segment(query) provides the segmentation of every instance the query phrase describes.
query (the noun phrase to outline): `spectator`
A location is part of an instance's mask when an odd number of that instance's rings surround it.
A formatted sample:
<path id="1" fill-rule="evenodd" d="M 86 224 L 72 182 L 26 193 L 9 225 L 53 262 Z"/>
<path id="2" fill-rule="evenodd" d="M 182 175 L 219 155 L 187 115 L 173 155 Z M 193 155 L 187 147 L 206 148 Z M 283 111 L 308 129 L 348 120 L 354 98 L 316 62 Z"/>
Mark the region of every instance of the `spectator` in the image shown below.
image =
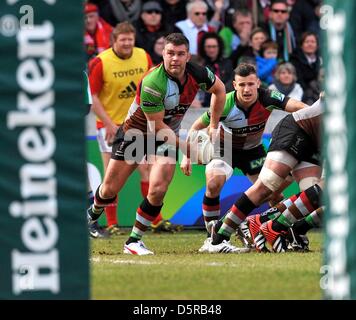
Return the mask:
<path id="1" fill-rule="evenodd" d="M 173 32 L 175 23 L 179 21 L 184 20 L 187 18 L 186 8 L 187 0 L 162 0 L 161 5 L 164 13 L 164 17 L 165 31 L 168 33 Z"/>
<path id="2" fill-rule="evenodd" d="M 274 70 L 277 64 L 278 46 L 275 42 L 271 41 L 267 41 L 262 44 L 261 49 L 261 56 L 256 56 L 257 75 L 261 81 L 263 86 L 267 86 L 272 83 Z"/>
<path id="3" fill-rule="evenodd" d="M 229 57 L 231 54 L 240 44 L 244 46 L 248 45 L 253 26 L 252 17 L 251 13 L 247 10 L 240 10 L 235 12 L 233 16 L 232 23 L 233 29 L 227 26 L 221 29 L 219 33 L 224 42 L 224 57 Z"/>
<path id="4" fill-rule="evenodd" d="M 149 1 L 144 3 L 142 7 L 142 11 L 139 19 L 134 25 L 136 29 L 136 46 L 145 49 L 152 57 L 153 51 L 153 47 L 155 40 L 159 37 L 160 33 L 164 32 L 164 27 L 162 23 L 162 7 L 158 2 L 154 1 Z"/>
<path id="5" fill-rule="evenodd" d="M 286 62 L 282 63 L 278 66 L 274 75 L 273 83 L 268 88 L 272 90 L 277 90 L 285 95 L 290 97 L 296 100 L 301 101 L 303 96 L 303 90 L 301 86 L 297 81 L 297 76 L 295 68 L 292 63 Z"/>
<path id="6" fill-rule="evenodd" d="M 320 12 L 321 0 L 298 0 L 294 5 L 291 12 L 290 17 L 290 22 L 295 33 L 297 41 L 300 41 L 301 37 L 304 32 L 309 31 L 316 33 L 318 36 L 320 33 L 320 26 L 319 22 L 320 18 Z"/>
<path id="7" fill-rule="evenodd" d="M 316 34 L 312 32 L 307 32 L 302 35 L 301 42 L 301 47 L 297 49 L 291 58 L 291 63 L 294 65 L 297 72 L 297 77 L 298 81 L 301 85 L 304 91 L 303 102 L 310 101 L 315 102 L 318 98 L 318 94 L 315 93 L 318 91 L 318 80 L 319 72 L 321 64 L 321 58 L 318 52 L 318 38 Z M 312 90 L 309 89 L 313 86 Z"/>
<path id="8" fill-rule="evenodd" d="M 270 90 L 276 90 L 291 98 L 296 100 L 301 101 L 303 96 L 303 90 L 299 83 L 297 83 L 297 79 L 295 67 L 289 62 L 285 62 L 278 65 L 278 66 L 275 72 L 273 82 L 269 87 Z M 289 113 L 282 110 L 277 110 L 275 109 L 272 111 L 273 115 L 273 119 L 276 124 Z"/>
<path id="9" fill-rule="evenodd" d="M 270 39 L 277 42 L 279 50 L 278 54 L 278 58 L 284 61 L 289 61 L 290 55 L 296 47 L 296 42 L 293 30 L 289 22 L 289 15 L 288 6 L 286 0 L 274 0 L 271 5 L 271 9 L 269 17 L 269 31 Z"/>
<path id="10" fill-rule="evenodd" d="M 229 9 L 227 10 L 226 25 L 231 27 L 231 16 L 237 11 L 243 10 L 247 10 L 252 13 L 253 24 L 256 28 L 258 26 L 263 27 L 267 24 L 268 20 L 270 3 L 270 0 L 232 0 Z"/>
<path id="11" fill-rule="evenodd" d="M 263 43 L 268 39 L 268 35 L 264 29 L 260 28 L 255 28 L 252 32 L 250 37 L 250 41 L 248 45 L 244 45 L 240 44 L 235 51 L 231 54 L 230 58 L 233 64 L 234 69 L 240 62 L 243 57 L 246 62 L 246 57 L 252 58 L 249 61 L 253 60 L 253 64 L 256 64 L 255 58 L 260 55 L 260 52 L 262 44 Z"/>
<path id="12" fill-rule="evenodd" d="M 98 5 L 99 9 L 99 13 L 102 18 L 109 23 L 114 27 L 121 22 L 127 21 L 132 23 L 138 20 L 141 10 L 141 6 L 142 0 L 92 0 L 90 1 Z"/>
<path id="13" fill-rule="evenodd" d="M 225 14 L 227 10 L 230 5 L 230 0 L 205 0 L 208 6 L 208 12 L 207 16 L 209 21 L 214 23 L 215 25 L 216 31 L 218 31 L 221 27 L 225 25 Z"/>
<path id="14" fill-rule="evenodd" d="M 312 103 L 316 101 L 320 95 L 320 94 L 322 91 L 322 85 L 324 77 L 324 69 L 320 67 L 318 75 L 318 79 L 316 80 L 311 81 L 307 89 L 305 89 L 303 96 L 303 101 L 310 103 Z"/>
<path id="15" fill-rule="evenodd" d="M 252 12 L 253 22 L 255 26 L 264 27 L 268 22 L 269 15 L 270 11 L 270 5 L 271 1 L 269 0 L 247 0 L 248 5 L 248 9 Z"/>
<path id="16" fill-rule="evenodd" d="M 162 62 L 163 58 L 162 57 L 162 53 L 164 46 L 164 34 L 159 34 L 153 45 L 153 52 L 151 56 L 152 61 L 154 65 L 156 65 Z"/>
<path id="17" fill-rule="evenodd" d="M 209 32 L 203 35 L 201 41 L 199 45 L 199 54 L 204 60 L 204 65 L 210 69 L 216 75 L 221 79 L 225 86 L 227 92 L 233 90 L 232 82 L 233 80 L 233 70 L 232 65 L 230 60 L 223 57 L 224 44 L 221 38 L 218 34 Z M 209 107 L 210 103 L 211 93 L 205 93 L 203 104 L 204 107 Z"/>
<path id="18" fill-rule="evenodd" d="M 187 19 L 182 21 L 178 21 L 175 25 L 177 29 L 175 31 L 183 33 L 189 41 L 190 47 L 189 52 L 192 54 L 197 54 L 198 50 L 198 43 L 205 32 L 213 32 L 217 29 L 208 23 L 207 17 L 207 13 L 208 7 L 206 3 L 200 0 L 196 0 L 198 1 L 189 2 L 186 7 L 187 15 Z"/>
<path id="19" fill-rule="evenodd" d="M 87 62 L 101 52 L 105 50 L 110 47 L 110 39 L 112 28 L 109 24 L 99 17 L 98 8 L 95 4 L 87 3 L 84 8 L 85 16 L 85 29 L 84 42 L 86 50 Z"/>

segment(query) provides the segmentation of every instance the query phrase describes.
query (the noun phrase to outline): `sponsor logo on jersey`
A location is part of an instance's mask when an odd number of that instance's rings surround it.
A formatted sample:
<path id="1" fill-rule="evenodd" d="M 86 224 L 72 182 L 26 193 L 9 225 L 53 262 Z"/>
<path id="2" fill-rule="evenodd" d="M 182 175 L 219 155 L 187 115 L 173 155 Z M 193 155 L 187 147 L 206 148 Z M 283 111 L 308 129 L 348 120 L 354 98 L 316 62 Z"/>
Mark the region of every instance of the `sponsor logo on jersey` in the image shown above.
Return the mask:
<path id="1" fill-rule="evenodd" d="M 263 157 L 258 159 L 257 159 L 250 162 L 250 165 L 251 169 L 261 168 L 263 166 L 265 159 L 265 157 Z"/>
<path id="2" fill-rule="evenodd" d="M 208 74 L 208 78 L 213 82 L 215 80 L 215 76 L 213 72 L 208 68 L 206 67 L 207 72 Z"/>
<path id="3" fill-rule="evenodd" d="M 146 71 L 142 68 L 134 68 L 136 69 L 131 69 L 123 71 L 113 72 L 113 76 L 116 78 L 119 78 L 131 76 L 142 74 Z"/>
<path id="4" fill-rule="evenodd" d="M 148 101 L 142 101 L 142 105 L 145 107 L 157 107 L 160 106 L 156 103 L 155 103 Z"/>
<path id="5" fill-rule="evenodd" d="M 273 90 L 271 92 L 271 97 L 280 101 L 283 101 L 285 97 L 285 95 L 280 92 Z"/>
<path id="6" fill-rule="evenodd" d="M 160 97 L 159 98 L 161 97 L 161 93 L 147 86 L 144 86 L 143 89 L 143 91 L 152 95 L 156 97 Z"/>
<path id="7" fill-rule="evenodd" d="M 179 105 L 174 108 L 175 109 L 167 110 L 166 108 L 165 115 L 165 116 L 182 115 L 184 115 L 186 111 L 189 107 L 190 106 L 183 105 Z"/>
<path id="8" fill-rule="evenodd" d="M 133 98 L 136 94 L 136 90 L 137 88 L 134 82 L 132 80 L 129 85 L 126 88 L 126 89 L 119 93 L 118 98 L 121 99 Z"/>
<path id="9" fill-rule="evenodd" d="M 259 132 L 262 130 L 264 130 L 266 122 L 263 122 L 255 125 L 251 125 L 241 128 L 232 128 L 232 131 L 233 135 L 242 135 L 254 133 Z"/>

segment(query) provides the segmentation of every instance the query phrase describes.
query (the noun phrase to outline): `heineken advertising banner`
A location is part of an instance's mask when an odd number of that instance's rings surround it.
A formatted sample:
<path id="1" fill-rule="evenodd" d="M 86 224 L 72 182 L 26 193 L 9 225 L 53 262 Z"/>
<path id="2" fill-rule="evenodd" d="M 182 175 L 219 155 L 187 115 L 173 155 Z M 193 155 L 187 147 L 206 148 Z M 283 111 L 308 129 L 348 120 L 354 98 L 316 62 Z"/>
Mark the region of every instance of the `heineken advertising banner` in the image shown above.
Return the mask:
<path id="1" fill-rule="evenodd" d="M 326 161 L 327 177 L 325 196 L 327 210 L 325 227 L 326 233 L 325 259 L 321 271 L 323 275 L 321 281 L 321 286 L 327 299 L 356 299 L 356 187 L 354 179 L 356 175 L 356 105 L 355 101 L 356 85 L 356 59 L 355 50 L 356 28 L 355 22 L 356 18 L 356 2 L 352 0 L 339 1 L 335 0 L 327 0 L 322 8 L 321 26 L 324 31 L 324 59 L 326 70 L 325 88 L 326 92 L 326 103 L 324 121 L 324 148 Z"/>
<path id="2" fill-rule="evenodd" d="M 83 28 L 82 1 L 36 0 L 1 0 L 0 5 L 0 165 L 0 299 L 85 299 L 89 298 L 88 241 L 86 222 L 86 183 L 84 117 L 83 81 L 84 57 L 82 48 Z"/>

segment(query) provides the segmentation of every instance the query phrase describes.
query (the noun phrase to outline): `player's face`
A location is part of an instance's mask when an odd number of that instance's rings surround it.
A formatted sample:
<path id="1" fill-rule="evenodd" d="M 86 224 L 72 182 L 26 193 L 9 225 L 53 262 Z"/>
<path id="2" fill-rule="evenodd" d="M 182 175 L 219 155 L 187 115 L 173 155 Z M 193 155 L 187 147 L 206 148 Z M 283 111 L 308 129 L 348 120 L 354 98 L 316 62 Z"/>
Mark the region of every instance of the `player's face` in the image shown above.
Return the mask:
<path id="1" fill-rule="evenodd" d="M 135 42 L 135 37 L 134 33 L 124 33 L 118 35 L 113 45 L 113 47 L 116 53 L 120 57 L 124 59 L 129 58 L 132 54 Z"/>
<path id="2" fill-rule="evenodd" d="M 190 57 L 187 47 L 184 45 L 175 46 L 174 44 L 169 43 L 164 47 L 163 54 L 164 66 L 166 71 L 172 76 L 178 79 L 183 76 L 185 71 L 186 65 Z"/>
<path id="3" fill-rule="evenodd" d="M 233 82 L 234 87 L 236 91 L 237 97 L 238 102 L 243 106 L 249 106 L 254 103 L 257 99 L 258 92 L 257 91 L 260 85 L 260 81 L 255 74 L 251 74 L 251 75 L 244 77 L 237 75 L 236 74 L 235 79 Z"/>

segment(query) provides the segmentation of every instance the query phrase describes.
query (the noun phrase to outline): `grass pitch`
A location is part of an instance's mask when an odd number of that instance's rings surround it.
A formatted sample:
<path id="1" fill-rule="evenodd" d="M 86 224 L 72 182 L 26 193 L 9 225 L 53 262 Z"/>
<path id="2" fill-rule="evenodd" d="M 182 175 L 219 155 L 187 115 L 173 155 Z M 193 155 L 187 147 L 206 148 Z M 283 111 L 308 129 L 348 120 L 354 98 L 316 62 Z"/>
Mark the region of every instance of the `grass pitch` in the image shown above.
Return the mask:
<path id="1" fill-rule="evenodd" d="M 92 299 L 141 300 L 151 299 L 155 300 L 174 299 L 200 300 L 281 299 L 321 299 L 321 292 L 319 284 L 322 255 L 321 245 L 322 239 L 322 234 L 318 232 L 308 234 L 312 252 L 304 253 L 292 252 L 281 254 L 262 254 L 258 253 L 236 254 L 215 254 L 197 253 L 205 238 L 205 233 L 201 231 L 185 231 L 180 233 L 172 234 L 165 233 L 155 234 L 148 232 L 143 239 L 147 247 L 156 253 L 152 256 L 137 256 L 122 254 L 123 245 L 128 235 L 119 236 L 106 240 L 91 240 L 91 275 Z M 241 244 L 232 236 L 232 243 L 241 247 Z"/>

